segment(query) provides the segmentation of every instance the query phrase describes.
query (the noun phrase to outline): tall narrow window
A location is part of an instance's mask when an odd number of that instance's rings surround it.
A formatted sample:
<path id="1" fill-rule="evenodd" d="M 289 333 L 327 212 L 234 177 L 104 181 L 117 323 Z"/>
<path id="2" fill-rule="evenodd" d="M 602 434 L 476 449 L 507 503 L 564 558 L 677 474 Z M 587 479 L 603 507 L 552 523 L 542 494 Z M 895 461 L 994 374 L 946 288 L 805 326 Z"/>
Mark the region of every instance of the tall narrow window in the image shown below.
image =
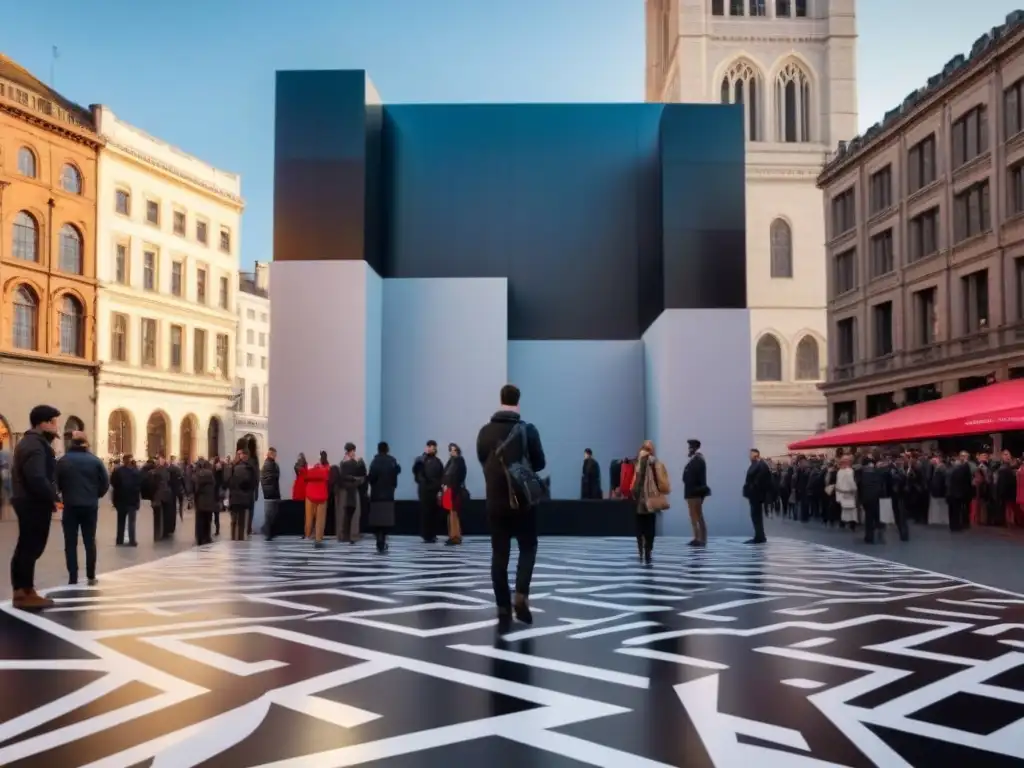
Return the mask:
<path id="1" fill-rule="evenodd" d="M 146 367 L 155 367 L 157 364 L 157 320 L 144 317 L 141 321 L 141 332 L 140 336 L 141 346 L 141 364 Z"/>
<path id="2" fill-rule="evenodd" d="M 721 103 L 743 104 L 745 113 L 745 135 L 748 141 L 762 141 L 762 131 L 760 125 L 761 78 L 756 67 L 746 59 L 739 59 L 731 65 L 723 77 L 720 97 Z"/>
<path id="3" fill-rule="evenodd" d="M 254 385 L 251 387 L 250 402 L 251 412 L 255 415 L 260 415 L 260 391 L 258 385 Z"/>
<path id="4" fill-rule="evenodd" d="M 39 301 L 32 289 L 25 285 L 21 285 L 14 291 L 14 313 L 12 329 L 12 343 L 15 349 L 31 351 L 37 350 L 39 319 Z"/>
<path id="5" fill-rule="evenodd" d="M 115 211 L 119 214 L 127 216 L 130 215 L 130 195 L 128 191 L 120 189 L 115 191 Z"/>
<path id="6" fill-rule="evenodd" d="M 229 278 L 223 275 L 219 280 L 219 307 L 225 310 L 229 308 Z"/>
<path id="7" fill-rule="evenodd" d="M 156 253 L 152 251 L 144 251 L 143 278 L 143 288 L 148 291 L 157 291 L 157 272 Z"/>
<path id="8" fill-rule="evenodd" d="M 198 268 L 196 272 L 196 301 L 200 304 L 206 305 L 207 301 L 207 270 L 204 268 Z"/>
<path id="9" fill-rule="evenodd" d="M 780 72 L 776 81 L 776 117 L 778 140 L 791 143 L 805 143 L 811 141 L 811 121 L 812 99 L 809 76 L 797 62 L 789 62 Z"/>
<path id="10" fill-rule="evenodd" d="M 77 275 L 83 274 L 83 243 L 82 236 L 75 227 L 69 224 L 64 224 L 60 229 L 59 260 L 59 266 L 61 271 Z"/>
<path id="11" fill-rule="evenodd" d="M 206 331 L 202 329 L 195 329 L 194 333 L 193 354 L 193 371 L 197 374 L 205 374 L 207 371 Z"/>
<path id="12" fill-rule="evenodd" d="M 61 303 L 59 316 L 60 350 L 62 354 L 78 357 L 84 357 L 84 336 L 85 322 L 83 305 L 72 296 L 64 296 Z"/>
<path id="13" fill-rule="evenodd" d="M 184 329 L 179 325 L 172 325 L 170 328 L 170 370 L 178 372 L 182 371 L 183 339 Z"/>
<path id="14" fill-rule="evenodd" d="M 216 342 L 216 352 L 218 372 L 220 378 L 226 381 L 229 377 L 229 338 L 227 334 L 218 334 Z"/>
<path id="15" fill-rule="evenodd" d="M 808 335 L 803 337 L 797 346 L 796 353 L 796 380 L 801 381 L 812 381 L 821 379 L 820 366 L 820 351 L 818 341 L 812 336 Z"/>
<path id="16" fill-rule="evenodd" d="M 183 296 L 184 265 L 182 261 L 173 261 L 171 267 L 171 292 L 173 296 L 179 297 Z"/>
<path id="17" fill-rule="evenodd" d="M 114 272 L 115 280 L 118 284 L 125 285 L 129 284 L 129 265 L 128 246 L 122 242 L 115 245 L 115 257 Z"/>
<path id="18" fill-rule="evenodd" d="M 128 316 L 119 313 L 112 316 L 111 340 L 111 357 L 114 362 L 127 362 L 128 352 Z"/>
<path id="19" fill-rule="evenodd" d="M 770 229 L 770 240 L 771 254 L 770 273 L 772 278 L 793 278 L 792 232 L 789 224 L 782 219 L 775 219 L 772 223 Z"/>
<path id="20" fill-rule="evenodd" d="M 34 262 L 39 262 L 39 226 L 37 221 L 32 215 L 25 211 L 19 211 L 14 218 L 13 231 L 13 256 L 17 259 Z"/>

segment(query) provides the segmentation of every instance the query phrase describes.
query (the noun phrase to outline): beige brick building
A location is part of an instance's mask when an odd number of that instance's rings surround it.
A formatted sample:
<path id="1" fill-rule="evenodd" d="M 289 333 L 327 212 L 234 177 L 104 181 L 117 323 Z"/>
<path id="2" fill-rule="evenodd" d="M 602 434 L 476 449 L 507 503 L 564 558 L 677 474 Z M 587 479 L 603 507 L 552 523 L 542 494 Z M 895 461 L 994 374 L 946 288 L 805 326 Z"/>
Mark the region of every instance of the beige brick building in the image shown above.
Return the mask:
<path id="1" fill-rule="evenodd" d="M 828 356 L 826 394 L 830 426 L 876 415 L 899 405 L 973 389 L 994 374 L 999 380 L 1024 376 L 1024 20 L 1019 12 L 1008 17 L 1006 25 L 976 41 L 971 54 L 957 57 L 881 122 L 831 156 L 817 182 L 825 197 L 828 297 Z"/>

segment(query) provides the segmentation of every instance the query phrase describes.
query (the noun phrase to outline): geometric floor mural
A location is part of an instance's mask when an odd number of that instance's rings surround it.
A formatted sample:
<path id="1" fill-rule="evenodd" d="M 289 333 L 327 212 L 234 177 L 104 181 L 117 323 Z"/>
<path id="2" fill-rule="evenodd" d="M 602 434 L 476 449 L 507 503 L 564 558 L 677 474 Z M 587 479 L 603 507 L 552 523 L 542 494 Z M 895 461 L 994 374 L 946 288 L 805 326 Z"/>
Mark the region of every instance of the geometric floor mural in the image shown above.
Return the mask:
<path id="1" fill-rule="evenodd" d="M 1024 598 L 945 576 L 801 541 L 775 539 L 763 547 L 745 546 L 740 539 L 713 539 L 708 549 L 690 549 L 685 539 L 659 538 L 652 568 L 638 562 L 635 543 L 624 539 L 542 538 L 531 601 L 536 623 L 497 635 L 489 573 L 490 543 L 480 538 L 455 549 L 397 538 L 386 556 L 377 556 L 370 541 L 316 550 L 297 540 L 223 542 L 101 577 L 101 585 L 50 591 L 59 607 L 39 616 L 0 609 L 0 765 L 108 768 L 268 767 L 521 768 L 700 766 L 766 768 L 1024 765 Z"/>

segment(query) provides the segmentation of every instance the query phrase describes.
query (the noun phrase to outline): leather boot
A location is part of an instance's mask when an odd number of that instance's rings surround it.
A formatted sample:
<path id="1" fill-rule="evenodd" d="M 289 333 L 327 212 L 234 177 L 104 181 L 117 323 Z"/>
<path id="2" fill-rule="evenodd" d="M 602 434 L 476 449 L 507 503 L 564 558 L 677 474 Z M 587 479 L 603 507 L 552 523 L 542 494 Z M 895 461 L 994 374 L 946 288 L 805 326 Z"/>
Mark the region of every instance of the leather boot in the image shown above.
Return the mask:
<path id="1" fill-rule="evenodd" d="M 33 588 L 28 590 L 18 590 L 14 592 L 12 603 L 15 608 L 28 611 L 40 611 L 54 606 L 54 600 L 39 595 Z"/>
<path id="2" fill-rule="evenodd" d="M 514 597 L 513 609 L 516 618 L 520 621 L 526 624 L 533 624 L 533 617 L 528 605 L 527 597 L 517 592 Z"/>

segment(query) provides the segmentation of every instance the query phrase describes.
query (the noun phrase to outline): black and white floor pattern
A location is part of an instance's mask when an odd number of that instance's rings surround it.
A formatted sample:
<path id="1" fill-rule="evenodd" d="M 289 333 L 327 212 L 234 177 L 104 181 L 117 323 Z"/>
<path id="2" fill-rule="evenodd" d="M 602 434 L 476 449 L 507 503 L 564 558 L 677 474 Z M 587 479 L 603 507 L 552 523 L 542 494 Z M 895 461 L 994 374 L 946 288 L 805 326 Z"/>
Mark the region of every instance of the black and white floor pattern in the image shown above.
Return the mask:
<path id="1" fill-rule="evenodd" d="M 398 539 L 384 558 L 373 553 L 371 542 L 314 550 L 303 541 L 222 543 L 109 575 L 96 588 L 57 589 L 58 608 L 39 616 L 0 611 L 0 765 L 186 768 L 190 766 L 308 768 L 339 766 L 521 768 L 704 766 L 779 768 L 818 766 L 1024 766 L 1024 599 L 943 576 L 803 542 L 776 540 L 758 549 L 730 539 L 713 540 L 708 550 L 691 550 L 682 539 L 659 539 L 654 567 L 640 565 L 633 541 L 618 539 L 543 539 L 534 584 L 535 625 L 497 636 L 491 597 L 488 541 L 478 540 L 453 549 Z"/>

